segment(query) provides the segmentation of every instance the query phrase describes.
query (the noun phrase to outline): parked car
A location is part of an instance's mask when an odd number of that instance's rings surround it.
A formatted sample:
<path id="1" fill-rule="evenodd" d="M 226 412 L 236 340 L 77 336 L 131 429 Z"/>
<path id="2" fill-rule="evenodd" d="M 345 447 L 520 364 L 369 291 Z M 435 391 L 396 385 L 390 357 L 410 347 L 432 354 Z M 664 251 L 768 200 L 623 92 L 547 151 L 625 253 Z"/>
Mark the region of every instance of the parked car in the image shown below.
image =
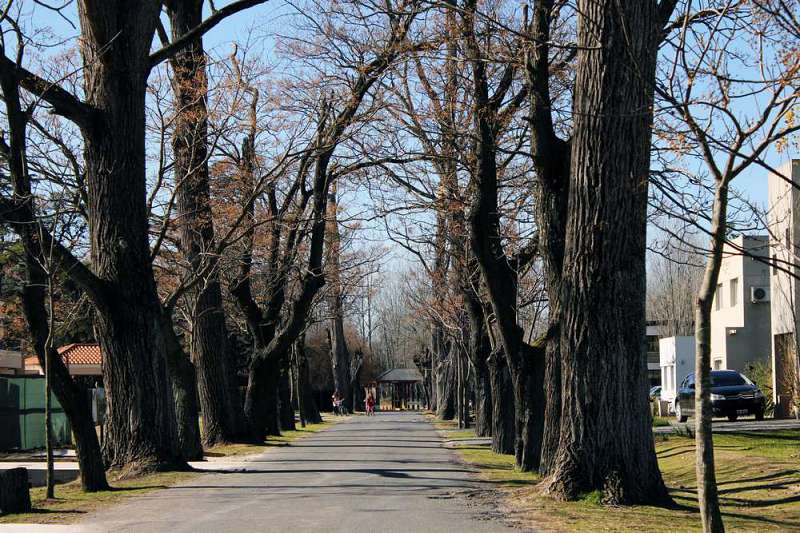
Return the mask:
<path id="1" fill-rule="evenodd" d="M 739 372 L 731 370 L 711 370 L 711 403 L 714 416 L 725 416 L 731 421 L 735 421 L 740 415 L 755 415 L 756 420 L 763 420 L 765 408 L 765 397 L 756 384 Z M 674 407 L 676 418 L 681 422 L 685 422 L 689 416 L 694 416 L 695 398 L 695 374 L 691 373 L 686 376 L 679 388 Z"/>
<path id="2" fill-rule="evenodd" d="M 661 395 L 661 387 L 660 385 L 658 386 L 652 386 L 649 392 L 649 397 L 650 401 L 653 401 L 659 399 Z"/>

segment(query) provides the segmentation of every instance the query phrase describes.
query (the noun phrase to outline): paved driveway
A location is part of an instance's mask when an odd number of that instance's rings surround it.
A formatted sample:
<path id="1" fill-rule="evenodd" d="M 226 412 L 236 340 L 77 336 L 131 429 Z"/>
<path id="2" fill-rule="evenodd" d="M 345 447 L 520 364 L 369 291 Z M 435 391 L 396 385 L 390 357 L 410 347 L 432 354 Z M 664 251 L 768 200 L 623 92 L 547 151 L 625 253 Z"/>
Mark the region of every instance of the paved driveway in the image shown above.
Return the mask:
<path id="1" fill-rule="evenodd" d="M 208 468 L 245 468 L 245 471 L 210 474 L 196 478 L 187 483 L 127 500 L 123 503 L 90 516 L 72 531 L 203 532 L 319 531 L 324 532 L 481 532 L 512 531 L 490 515 L 496 514 L 484 498 L 472 497 L 481 485 L 442 443 L 432 426 L 420 415 L 408 413 L 381 413 L 374 417 L 357 416 L 288 446 L 240 461 L 228 463 L 213 462 Z"/>
<path id="2" fill-rule="evenodd" d="M 766 419 L 759 422 L 753 418 L 744 418 L 734 422 L 727 421 L 726 419 L 713 419 L 712 429 L 714 433 L 765 432 L 769 432 L 783 430 L 795 430 L 800 429 L 800 420 L 788 419 Z M 654 433 L 673 433 L 677 431 L 685 432 L 688 429 L 693 431 L 695 428 L 695 418 L 690 418 L 687 423 L 679 423 L 673 419 L 670 422 L 671 426 L 654 427 Z"/>

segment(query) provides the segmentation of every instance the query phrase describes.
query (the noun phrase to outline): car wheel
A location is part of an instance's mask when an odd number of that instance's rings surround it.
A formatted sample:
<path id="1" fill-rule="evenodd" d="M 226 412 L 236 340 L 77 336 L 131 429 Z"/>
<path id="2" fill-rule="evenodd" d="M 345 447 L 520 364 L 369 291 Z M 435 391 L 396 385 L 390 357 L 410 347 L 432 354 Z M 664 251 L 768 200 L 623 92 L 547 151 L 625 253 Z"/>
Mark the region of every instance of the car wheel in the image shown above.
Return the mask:
<path id="1" fill-rule="evenodd" d="M 683 415 L 679 402 L 675 402 L 675 412 L 678 422 L 685 423 L 688 419 L 688 417 Z"/>
<path id="2" fill-rule="evenodd" d="M 728 415 L 728 420 L 732 422 L 734 422 L 737 420 L 738 416 L 738 415 L 734 413 Z"/>
<path id="3" fill-rule="evenodd" d="M 763 410 L 759 410 L 755 412 L 755 419 L 759 421 L 765 420 L 764 419 L 764 412 Z"/>

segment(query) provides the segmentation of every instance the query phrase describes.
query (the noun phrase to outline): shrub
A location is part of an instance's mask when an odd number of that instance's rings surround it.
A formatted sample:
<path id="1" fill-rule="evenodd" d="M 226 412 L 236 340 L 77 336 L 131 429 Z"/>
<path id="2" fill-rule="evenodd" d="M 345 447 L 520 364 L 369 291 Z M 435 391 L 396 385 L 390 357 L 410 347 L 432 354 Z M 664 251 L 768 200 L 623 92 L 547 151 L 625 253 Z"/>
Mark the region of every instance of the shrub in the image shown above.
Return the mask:
<path id="1" fill-rule="evenodd" d="M 765 416 L 773 416 L 774 412 L 774 398 L 773 393 L 772 370 L 770 362 L 758 362 L 750 365 L 747 374 L 750 379 L 755 382 L 764 395 L 766 400 L 765 407 Z"/>

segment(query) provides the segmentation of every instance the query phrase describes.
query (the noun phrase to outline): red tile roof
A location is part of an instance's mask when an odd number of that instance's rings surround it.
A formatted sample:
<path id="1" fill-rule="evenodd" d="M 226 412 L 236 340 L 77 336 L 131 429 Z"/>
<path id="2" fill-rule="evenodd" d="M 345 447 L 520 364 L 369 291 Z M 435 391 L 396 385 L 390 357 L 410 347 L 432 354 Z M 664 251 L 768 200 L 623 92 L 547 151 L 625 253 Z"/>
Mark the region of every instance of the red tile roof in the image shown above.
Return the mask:
<path id="1" fill-rule="evenodd" d="M 98 344 L 90 343 L 75 343 L 56 348 L 65 364 L 70 365 L 95 365 L 100 366 L 102 363 L 102 354 Z M 30 356 L 25 358 L 24 364 L 25 368 L 39 367 L 38 356 Z"/>
<path id="2" fill-rule="evenodd" d="M 99 345 L 94 343 L 75 343 L 59 347 L 57 350 L 66 364 L 70 365 L 74 364 L 87 365 L 102 365 L 102 353 Z"/>

